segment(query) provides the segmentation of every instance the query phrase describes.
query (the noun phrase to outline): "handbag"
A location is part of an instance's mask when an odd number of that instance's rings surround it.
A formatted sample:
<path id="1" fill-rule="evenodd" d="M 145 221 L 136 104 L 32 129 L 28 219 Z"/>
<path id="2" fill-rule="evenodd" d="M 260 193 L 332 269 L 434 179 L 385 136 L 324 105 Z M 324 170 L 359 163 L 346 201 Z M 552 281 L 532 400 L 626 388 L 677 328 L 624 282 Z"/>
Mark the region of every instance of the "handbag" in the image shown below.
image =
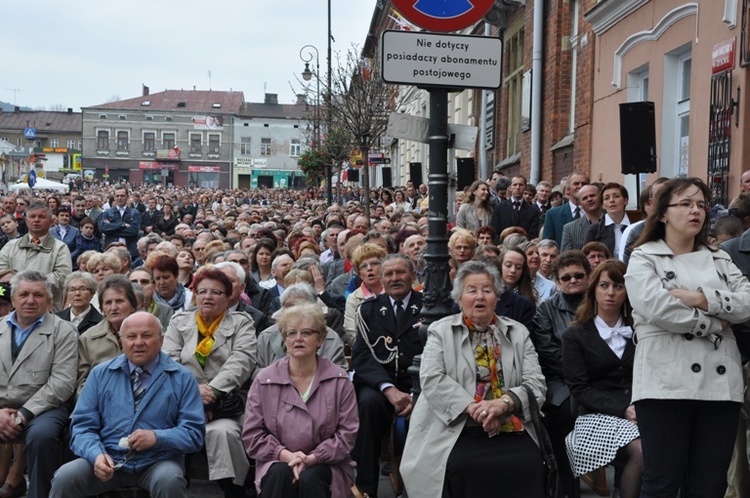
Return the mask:
<path id="1" fill-rule="evenodd" d="M 224 395 L 217 402 L 205 406 L 205 409 L 212 412 L 212 420 L 223 418 L 234 418 L 243 414 L 245 409 L 245 406 L 241 396 L 239 395 L 237 390 L 233 390 Z"/>
<path id="2" fill-rule="evenodd" d="M 564 494 L 559 477 L 558 465 L 553 450 L 552 444 L 546 428 L 541 422 L 540 417 L 540 410 L 537 401 L 533 392 L 528 385 L 523 385 L 524 389 L 526 390 L 531 421 L 536 433 L 540 450 L 543 458 L 545 470 L 545 498 L 564 498 Z"/>

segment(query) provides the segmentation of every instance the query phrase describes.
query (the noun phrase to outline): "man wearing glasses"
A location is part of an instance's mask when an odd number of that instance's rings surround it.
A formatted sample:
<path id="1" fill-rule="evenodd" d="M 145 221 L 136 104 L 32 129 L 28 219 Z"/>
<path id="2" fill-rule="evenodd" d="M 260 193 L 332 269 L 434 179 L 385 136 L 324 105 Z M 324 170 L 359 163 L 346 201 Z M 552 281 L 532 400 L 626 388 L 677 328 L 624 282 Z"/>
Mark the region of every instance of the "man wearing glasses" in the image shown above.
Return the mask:
<path id="1" fill-rule="evenodd" d="M 193 374 L 161 352 L 163 340 L 163 330 L 157 318 L 147 312 L 137 312 L 124 320 L 120 332 L 123 354 L 94 368 L 87 379 L 72 416 L 71 433 L 71 449 L 79 458 L 61 467 L 53 479 L 50 497 L 82 497 L 100 494 L 122 487 L 136 486 L 146 490 L 153 496 L 182 498 L 187 495 L 184 473 L 184 455 L 199 451 L 204 444 L 205 418 L 199 390 Z"/>

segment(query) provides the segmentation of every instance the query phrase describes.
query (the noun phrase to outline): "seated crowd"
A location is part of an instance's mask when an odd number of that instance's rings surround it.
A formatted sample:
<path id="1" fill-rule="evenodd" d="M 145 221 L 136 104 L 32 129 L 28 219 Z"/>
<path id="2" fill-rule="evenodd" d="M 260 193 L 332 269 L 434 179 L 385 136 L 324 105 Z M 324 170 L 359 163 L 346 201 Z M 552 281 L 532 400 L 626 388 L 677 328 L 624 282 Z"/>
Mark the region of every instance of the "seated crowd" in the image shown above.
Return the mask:
<path id="1" fill-rule="evenodd" d="M 504 497 L 546 497 L 543 437 L 549 436 L 564 495 L 576 497 L 579 477 L 611 464 L 620 496 L 723 495 L 739 421 L 743 382 L 742 365 L 750 351 L 732 332 L 750 318 L 750 304 L 749 263 L 734 243 L 745 237 L 724 218 L 737 217 L 742 228 L 750 228 L 750 194 L 741 194 L 728 213 L 709 213 L 710 191 L 697 179 L 657 180 L 642 195 L 643 222 L 629 219 L 627 190 L 617 183 L 591 184 L 585 173 L 572 173 L 559 188 L 493 172 L 491 180 L 477 181 L 458 194 L 447 245 L 450 271 L 440 288 L 449 289 L 452 314 L 430 324 L 424 344 L 419 334 L 426 290 L 427 186 L 373 190 L 368 200 L 349 187 L 330 205 L 314 191 L 224 191 L 207 189 L 105 188 L 107 203 L 90 191 L 62 197 L 3 197 L 0 224 L 0 450 L 0 497 L 86 497 L 128 487 L 141 487 L 155 497 L 186 497 L 193 453 L 205 452 L 208 478 L 228 497 L 377 497 L 381 472 L 389 473 L 394 491 L 414 497 L 484 496 L 488 478 L 502 486 Z M 418 386 L 408 370 L 421 354 Z M 532 423 L 537 405 L 543 414 L 544 430 Z M 668 447 L 677 441 L 682 450 L 678 459 Z M 732 471 L 730 486 L 742 484 Z"/>

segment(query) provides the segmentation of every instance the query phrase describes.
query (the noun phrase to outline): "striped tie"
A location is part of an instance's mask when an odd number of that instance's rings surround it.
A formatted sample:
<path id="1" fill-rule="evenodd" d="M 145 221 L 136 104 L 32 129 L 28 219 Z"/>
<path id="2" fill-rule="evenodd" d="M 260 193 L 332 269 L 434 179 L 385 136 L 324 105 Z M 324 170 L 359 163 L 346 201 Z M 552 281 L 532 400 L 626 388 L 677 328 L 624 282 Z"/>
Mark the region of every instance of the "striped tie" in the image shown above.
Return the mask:
<path id="1" fill-rule="evenodd" d="M 136 367 L 133 372 L 132 387 L 133 392 L 134 400 L 135 411 L 137 411 L 139 405 L 145 393 L 145 389 L 141 381 L 141 376 L 144 372 L 141 367 Z"/>

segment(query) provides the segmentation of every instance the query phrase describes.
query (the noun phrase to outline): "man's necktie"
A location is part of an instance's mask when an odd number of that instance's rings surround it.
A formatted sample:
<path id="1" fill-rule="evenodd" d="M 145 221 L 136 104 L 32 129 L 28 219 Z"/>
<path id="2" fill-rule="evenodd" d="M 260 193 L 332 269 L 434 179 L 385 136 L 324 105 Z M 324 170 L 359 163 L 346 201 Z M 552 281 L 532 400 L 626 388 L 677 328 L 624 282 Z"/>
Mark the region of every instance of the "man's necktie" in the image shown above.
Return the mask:
<path id="1" fill-rule="evenodd" d="M 403 301 L 395 301 L 396 311 L 396 323 L 400 326 L 403 319 L 404 311 Z"/>
<path id="2" fill-rule="evenodd" d="M 580 219 L 581 214 L 580 211 L 580 206 L 579 206 L 575 208 L 573 219 L 575 220 Z"/>
<path id="3" fill-rule="evenodd" d="M 37 246 L 40 245 L 40 238 L 36 237 L 33 237 L 31 240 L 33 244 Z"/>
<path id="4" fill-rule="evenodd" d="M 145 393 L 145 389 L 143 385 L 141 380 L 141 376 L 144 372 L 141 367 L 136 367 L 133 372 L 132 377 L 132 386 L 134 401 L 134 410 L 137 411 L 139 405 Z"/>

